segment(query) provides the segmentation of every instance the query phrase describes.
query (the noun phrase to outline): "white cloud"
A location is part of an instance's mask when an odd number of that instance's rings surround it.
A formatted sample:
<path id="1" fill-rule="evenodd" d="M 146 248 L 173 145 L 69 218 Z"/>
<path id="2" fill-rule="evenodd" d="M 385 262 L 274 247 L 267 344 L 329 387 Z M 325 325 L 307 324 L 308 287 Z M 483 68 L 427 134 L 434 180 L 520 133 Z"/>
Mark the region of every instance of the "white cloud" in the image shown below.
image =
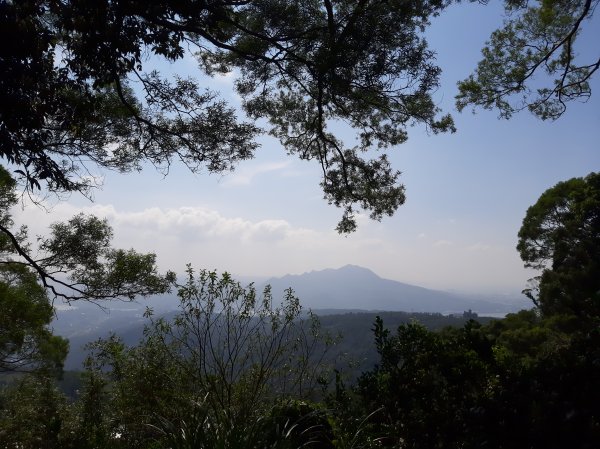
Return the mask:
<path id="1" fill-rule="evenodd" d="M 441 239 L 443 240 L 438 240 L 435 242 L 434 242 L 432 246 L 435 247 L 445 247 L 454 245 L 455 244 L 451 241 Z"/>
<path id="2" fill-rule="evenodd" d="M 134 248 L 139 251 L 156 253 L 162 269 L 181 270 L 186 263 L 191 262 L 197 267 L 216 268 L 242 274 L 278 275 L 343 265 L 350 262 L 368 266 L 368 255 L 373 252 L 382 252 L 385 248 L 380 239 L 358 234 L 345 238 L 332 231 L 322 231 L 294 226 L 286 220 L 274 218 L 253 221 L 240 217 L 227 217 L 216 210 L 200 207 L 161 208 L 155 207 L 132 212 L 119 211 L 112 205 L 95 204 L 88 207 L 78 208 L 66 203 L 60 203 L 54 207 L 50 213 L 34 206 L 27 207 L 22 211 L 14 211 L 17 224 L 28 224 L 32 236 L 46 234 L 49 223 L 66 220 L 80 212 L 89 213 L 108 220 L 114 230 L 114 246 L 125 248 Z"/>
<path id="3" fill-rule="evenodd" d="M 225 73 L 220 73 L 216 74 L 211 78 L 214 80 L 219 84 L 227 87 L 233 89 L 236 77 L 236 74 L 232 71 Z"/>
<path id="4" fill-rule="evenodd" d="M 224 217 L 217 211 L 201 207 L 183 207 L 175 209 L 163 209 L 155 207 L 138 212 L 115 213 L 113 217 L 115 225 L 120 226 L 138 228 L 162 233 L 167 232 L 171 234 L 186 236 L 193 233 L 196 237 L 211 238 L 233 237 L 241 241 L 258 240 L 271 240 L 285 238 L 291 230 L 291 225 L 284 220 L 274 219 L 268 219 L 254 222 L 238 217 Z"/>
<path id="5" fill-rule="evenodd" d="M 479 242 L 476 243 L 467 247 L 467 250 L 472 251 L 481 251 L 486 252 L 484 251 L 489 251 L 493 248 L 491 247 L 493 246 Z"/>
<path id="6" fill-rule="evenodd" d="M 260 164 L 251 167 L 249 166 L 244 166 L 225 178 L 223 185 L 228 186 L 246 186 L 250 185 L 255 177 L 265 173 L 284 170 L 291 165 L 291 161 L 285 161 L 281 162 L 272 162 Z"/>

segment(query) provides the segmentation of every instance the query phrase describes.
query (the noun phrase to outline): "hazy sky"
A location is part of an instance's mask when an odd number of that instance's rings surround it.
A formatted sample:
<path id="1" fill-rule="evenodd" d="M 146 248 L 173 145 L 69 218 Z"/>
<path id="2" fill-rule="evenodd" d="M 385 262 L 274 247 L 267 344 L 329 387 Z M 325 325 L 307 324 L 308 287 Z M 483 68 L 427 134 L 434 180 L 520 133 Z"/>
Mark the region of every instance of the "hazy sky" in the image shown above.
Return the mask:
<path id="1" fill-rule="evenodd" d="M 453 107 L 457 81 L 465 78 L 474 68 L 485 40 L 502 19 L 500 10 L 476 4 L 457 5 L 438 17 L 428 35 L 430 45 L 438 54 L 438 61 L 443 70 L 442 85 L 435 97 L 440 107 L 454 116 L 459 132 L 431 137 L 419 127 L 409 129 L 409 141 L 389 153 L 393 166 L 403 172 L 402 179 L 407 191 L 407 201 L 393 217 L 378 223 L 361 216 L 357 233 L 341 237 L 334 230 L 342 211 L 327 205 L 318 186 L 320 170 L 316 163 L 305 162 L 287 156 L 276 140 L 264 137 L 254 160 L 240 164 L 234 173 L 221 176 L 193 175 L 181 166 L 173 166 L 166 178 L 150 167 L 140 173 L 120 175 L 106 171 L 98 172 L 104 179 L 104 188 L 96 192 L 94 204 L 78 196 L 54 204 L 49 213 L 30 207 L 15 213 L 17 220 L 30 226 L 33 233 L 41 233 L 49 222 L 65 219 L 82 210 L 108 218 L 115 230 L 115 245 L 158 254 L 160 268 L 181 271 L 189 261 L 197 268 L 214 268 L 242 275 L 274 276 L 353 264 L 370 268 L 382 277 L 433 288 L 480 292 L 519 292 L 533 273 L 525 271 L 515 249 L 517 233 L 526 210 L 543 191 L 560 181 L 600 170 L 600 81 L 594 80 L 594 97 L 587 103 L 570 105 L 567 114 L 556 122 L 542 122 L 524 112 L 509 121 L 498 121 L 496 112 L 457 113 Z M 231 91 L 231 76 L 207 80 L 210 88 L 223 90 L 225 98 L 235 104 L 238 100 Z M 185 74 L 195 73 L 194 61 L 190 59 L 167 69 Z M 600 37 L 598 19 L 587 30 L 590 43 Z M 580 51 L 596 52 L 591 46 Z"/>

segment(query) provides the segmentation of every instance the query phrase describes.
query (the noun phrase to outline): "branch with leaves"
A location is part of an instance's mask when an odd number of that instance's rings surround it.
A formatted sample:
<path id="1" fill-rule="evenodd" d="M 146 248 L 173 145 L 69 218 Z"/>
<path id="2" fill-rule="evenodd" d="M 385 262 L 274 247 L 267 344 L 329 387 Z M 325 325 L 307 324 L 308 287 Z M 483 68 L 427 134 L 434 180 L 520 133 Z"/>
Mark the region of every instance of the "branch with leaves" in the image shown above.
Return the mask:
<path id="1" fill-rule="evenodd" d="M 170 272 L 162 275 L 157 272 L 155 254 L 140 254 L 133 250 L 115 249 L 111 247 L 112 230 L 108 222 L 91 215 L 80 214 L 63 223 L 51 224 L 49 236 L 38 237 L 35 246 L 29 241 L 26 226 L 14 231 L 10 207 L 18 202 L 15 192 L 16 184 L 7 171 L 0 167 L 0 266 L 16 266 L 29 267 L 37 276 L 39 281 L 54 297 L 66 301 L 85 300 L 94 302 L 109 299 L 122 299 L 131 300 L 138 296 L 145 296 L 167 292 L 175 276 Z"/>
<path id="2" fill-rule="evenodd" d="M 506 5 L 508 16 L 503 28 L 494 32 L 483 51 L 483 56 L 474 75 L 459 83 L 459 93 L 456 97 L 459 111 L 470 105 L 499 110 L 501 118 L 509 118 L 516 112 L 527 109 L 539 118 L 555 120 L 566 111 L 568 103 L 575 100 L 586 101 L 591 95 L 590 80 L 600 67 L 600 59 L 592 56 L 584 62 L 576 50 L 581 43 L 585 23 L 591 21 L 599 0 L 559 0 L 541 1 L 533 6 L 528 2 L 507 0 Z"/>

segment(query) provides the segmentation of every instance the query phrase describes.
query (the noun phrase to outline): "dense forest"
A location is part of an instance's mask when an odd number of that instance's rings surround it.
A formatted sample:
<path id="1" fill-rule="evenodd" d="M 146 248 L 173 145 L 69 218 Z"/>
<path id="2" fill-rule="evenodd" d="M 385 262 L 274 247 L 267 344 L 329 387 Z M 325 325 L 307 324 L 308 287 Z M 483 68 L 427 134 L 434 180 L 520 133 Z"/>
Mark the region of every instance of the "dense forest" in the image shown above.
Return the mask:
<path id="1" fill-rule="evenodd" d="M 113 231 L 107 220 L 84 214 L 53 224 L 47 235 L 31 237 L 26 226 L 16 226 L 13 215 L 20 198 L 91 192 L 95 179 L 86 175 L 94 165 L 126 174 L 148 163 L 166 171 L 177 161 L 196 171 L 222 173 L 256 153 L 257 121 L 265 121 L 288 154 L 318 163 L 324 200 L 342 210 L 339 233 L 355 232 L 359 211 L 376 220 L 393 213 L 405 202 L 405 190 L 384 151 L 407 140 L 407 128 L 420 123 L 433 133 L 455 132 L 452 116 L 441 114 L 431 96 L 439 84 L 440 70 L 422 32 L 451 2 L 432 0 L 418 2 L 365 0 L 138 1 L 130 0 L 0 0 L 0 26 L 7 42 L 0 57 L 0 269 L 0 449 L 353 448 L 600 448 L 600 174 L 592 173 L 551 185 L 527 211 L 518 235 L 518 251 L 525 265 L 539 272 L 524 292 L 534 307 L 496 320 L 466 318 L 452 326 L 436 325 L 439 315 L 421 316 L 420 322 L 383 313 L 372 318 L 369 335 L 337 332 L 333 318 L 306 314 L 291 288 L 280 299 L 267 288 L 244 287 L 228 274 L 188 267 L 185 274 L 159 273 L 155 255 L 112 247 Z M 524 108 L 542 119 L 560 119 L 570 101 L 591 96 L 590 80 L 600 63 L 577 59 L 577 37 L 598 4 L 598 0 L 549 0 L 529 2 L 506 0 L 507 21 L 491 36 L 475 74 L 460 83 L 456 106 L 496 109 L 506 119 Z M 131 300 L 176 291 L 180 310 L 170 317 L 146 311 L 147 324 L 137 344 L 125 344 L 119 335 L 90 342 L 82 374 L 62 373 L 70 342 L 51 331 L 55 302 Z M 205 74 L 237 72 L 236 86 L 248 121 L 239 121 L 235 110 L 190 79 L 169 79 L 143 68 L 148 54 L 170 61 L 180 60 L 191 46 Z M 360 367 L 338 356 L 343 345 L 359 354 L 368 345 L 374 358 Z M 356 131 L 355 146 L 349 147 L 327 127 L 341 120 Z M 542 71 L 548 84 L 531 78 Z M 376 148 L 383 153 L 369 160 Z"/>

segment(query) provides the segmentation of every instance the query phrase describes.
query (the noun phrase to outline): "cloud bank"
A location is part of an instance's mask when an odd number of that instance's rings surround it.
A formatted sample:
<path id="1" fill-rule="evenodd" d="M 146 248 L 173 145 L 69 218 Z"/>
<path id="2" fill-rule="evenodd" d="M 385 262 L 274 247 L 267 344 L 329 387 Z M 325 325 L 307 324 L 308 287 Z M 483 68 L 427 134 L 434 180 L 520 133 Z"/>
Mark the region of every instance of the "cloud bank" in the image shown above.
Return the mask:
<path id="1" fill-rule="evenodd" d="M 312 270 L 337 267 L 350 263 L 370 268 L 383 277 L 432 288 L 476 290 L 485 286 L 511 285 L 517 291 L 530 273 L 525 273 L 514 249 L 492 246 L 481 241 L 467 242 L 426 236 L 423 232 L 417 238 L 399 233 L 392 237 L 379 234 L 377 224 L 365 219 L 355 234 L 344 237 L 330 230 L 311 229 L 295 226 L 287 220 L 275 217 L 252 221 L 238 216 L 227 216 L 214 209 L 198 206 L 171 208 L 150 207 L 137 211 L 122 211 L 109 204 L 96 204 L 81 208 L 60 202 L 49 213 L 33 205 L 15 213 L 16 224 L 28 224 L 32 236 L 45 234 L 51 222 L 66 220 L 75 214 L 83 212 L 107 219 L 114 229 L 114 246 L 124 248 L 133 248 L 139 251 L 156 253 L 160 269 L 182 272 L 188 262 L 197 268 L 217 269 L 247 276 L 279 276 L 289 273 L 300 273 Z"/>

